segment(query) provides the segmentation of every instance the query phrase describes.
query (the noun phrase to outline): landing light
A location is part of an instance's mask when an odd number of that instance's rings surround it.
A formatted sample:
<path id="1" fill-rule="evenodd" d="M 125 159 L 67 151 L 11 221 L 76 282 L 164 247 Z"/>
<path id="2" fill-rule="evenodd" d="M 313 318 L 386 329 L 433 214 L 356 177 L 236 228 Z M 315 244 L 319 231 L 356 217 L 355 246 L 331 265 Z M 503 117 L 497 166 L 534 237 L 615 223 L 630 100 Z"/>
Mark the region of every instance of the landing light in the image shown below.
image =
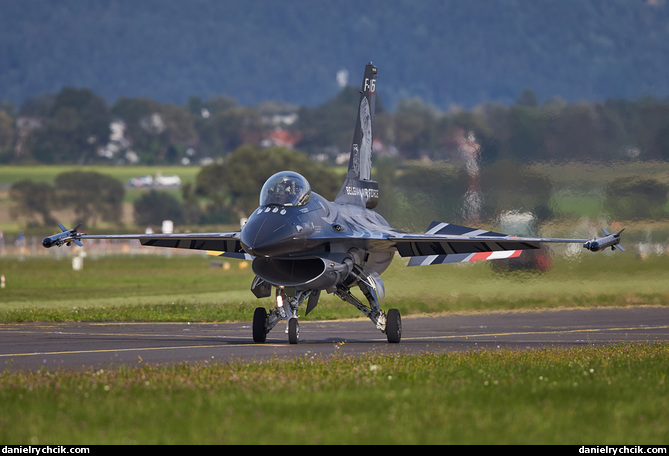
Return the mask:
<path id="1" fill-rule="evenodd" d="M 282 295 L 277 295 L 276 297 L 277 307 L 283 307 L 283 299 Z"/>

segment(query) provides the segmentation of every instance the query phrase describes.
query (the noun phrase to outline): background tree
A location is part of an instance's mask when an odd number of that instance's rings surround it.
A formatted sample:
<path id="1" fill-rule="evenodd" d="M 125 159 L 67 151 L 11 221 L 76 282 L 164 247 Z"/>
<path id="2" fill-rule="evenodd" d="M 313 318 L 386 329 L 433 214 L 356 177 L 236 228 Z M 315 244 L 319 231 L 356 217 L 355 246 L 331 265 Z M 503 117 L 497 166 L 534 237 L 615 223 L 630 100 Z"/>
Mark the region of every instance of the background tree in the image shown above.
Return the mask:
<path id="1" fill-rule="evenodd" d="M 199 119 L 196 123 L 199 139 L 199 154 L 210 157 L 218 157 L 225 156 L 244 144 L 258 144 L 262 136 L 263 127 L 261 117 L 254 108 L 233 106 L 225 108 L 224 99 L 218 98 L 216 103 L 212 103 L 216 108 L 208 114 L 208 118 Z"/>
<path id="2" fill-rule="evenodd" d="M 188 148 L 197 146 L 199 139 L 195 126 L 194 118 L 189 112 L 187 108 L 169 104 L 162 105 L 152 100 L 144 98 L 120 98 L 111 109 L 112 116 L 118 120 L 122 120 L 125 126 L 124 135 L 133 151 L 138 155 L 140 162 L 148 164 L 165 163 L 172 164 L 179 163 Z"/>
<path id="3" fill-rule="evenodd" d="M 138 225 L 147 226 L 160 226 L 164 220 L 172 220 L 176 225 L 184 222 L 184 213 L 182 205 L 177 198 L 168 193 L 152 190 L 142 195 L 134 204 L 134 215 L 135 221 Z"/>
<path id="4" fill-rule="evenodd" d="M 435 147 L 436 136 L 435 127 L 439 115 L 436 109 L 417 98 L 406 99 L 401 101 L 394 116 L 395 121 L 394 125 L 395 133 L 396 145 L 403 155 L 408 158 L 420 158 L 424 156 L 430 157 Z"/>
<path id="5" fill-rule="evenodd" d="M 513 210 L 533 213 L 542 220 L 550 217 L 550 199 L 553 185 L 549 177 L 515 161 L 509 160 L 499 160 L 498 162 L 482 168 L 481 175 L 481 186 L 484 198 L 484 215 L 489 219 L 494 219 L 503 211 L 509 211 Z"/>
<path id="6" fill-rule="evenodd" d="M 181 205 L 183 209 L 183 222 L 190 225 L 196 225 L 202 222 L 204 214 L 200 206 L 200 203 L 195 190 L 195 184 L 191 183 L 184 183 L 181 188 L 182 201 Z"/>
<path id="7" fill-rule="evenodd" d="M 465 171 L 461 168 L 442 163 L 429 165 L 421 164 L 413 165 L 404 169 L 395 179 L 391 191 L 380 181 L 380 200 L 379 211 L 390 223 L 403 229 L 418 232 L 424 231 L 433 220 L 457 221 L 461 219 L 461 210 L 464 196 L 468 186 L 468 179 Z M 387 176 L 387 168 L 382 175 Z"/>
<path id="8" fill-rule="evenodd" d="M 121 220 L 122 206 L 125 190 L 122 183 L 113 177 L 95 172 L 73 171 L 59 174 L 55 179 L 55 186 L 58 199 L 61 207 L 70 208 L 75 212 L 78 222 L 87 225 L 98 220 L 117 223 Z"/>
<path id="9" fill-rule="evenodd" d="M 28 179 L 19 181 L 13 184 L 10 190 L 10 198 L 15 204 L 12 210 L 12 217 L 25 216 L 31 219 L 36 216 L 40 219 L 41 224 L 54 226 L 56 223 L 51 213 L 51 209 L 56 201 L 54 187 L 45 182 L 35 182 Z"/>
<path id="10" fill-rule="evenodd" d="M 614 217 L 625 220 L 637 220 L 661 217 L 665 214 L 664 209 L 668 199 L 669 186 L 655 179 L 641 176 L 631 176 L 617 179 L 606 186 L 606 206 L 611 212 Z"/>
<path id="11" fill-rule="evenodd" d="M 15 116 L 13 112 L 13 107 L 7 103 L 3 103 L 0 107 L 0 163 L 9 163 L 14 157 L 14 147 L 16 135 L 15 128 Z"/>
<path id="12" fill-rule="evenodd" d="M 258 192 L 266 180 L 275 173 L 284 170 L 293 170 L 303 175 L 312 184 L 312 190 L 331 200 L 338 190 L 341 183 L 332 170 L 323 165 L 310 160 L 306 155 L 298 151 L 279 147 L 262 148 L 255 146 L 242 146 L 236 150 L 221 164 L 214 164 L 203 167 L 196 179 L 197 191 L 199 195 L 208 197 L 214 205 L 213 209 L 229 208 L 239 217 L 247 217 L 258 205 Z"/>
<path id="13" fill-rule="evenodd" d="M 42 128 L 35 130 L 34 142 L 32 146 L 32 155 L 37 161 L 48 164 L 67 163 L 89 163 L 95 160 L 97 149 L 108 142 L 110 132 L 109 127 L 111 118 L 104 99 L 87 89 L 65 88 L 56 96 Z"/>
<path id="14" fill-rule="evenodd" d="M 337 154 L 350 149 L 360 95 L 359 89 L 349 86 L 342 89 L 336 96 L 319 106 L 311 108 L 307 107 L 300 108 L 298 112 L 298 120 L 294 128 L 302 132 L 303 137 L 296 147 L 310 155 L 324 152 L 330 155 Z"/>

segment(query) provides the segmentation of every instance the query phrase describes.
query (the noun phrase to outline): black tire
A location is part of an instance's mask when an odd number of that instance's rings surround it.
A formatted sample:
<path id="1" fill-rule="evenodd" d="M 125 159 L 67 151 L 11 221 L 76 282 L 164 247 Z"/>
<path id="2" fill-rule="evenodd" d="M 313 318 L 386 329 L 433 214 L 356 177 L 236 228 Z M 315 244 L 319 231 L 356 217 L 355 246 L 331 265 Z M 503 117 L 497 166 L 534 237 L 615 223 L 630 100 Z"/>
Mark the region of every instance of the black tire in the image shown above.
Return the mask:
<path id="1" fill-rule="evenodd" d="M 400 313 L 398 309 L 390 309 L 387 314 L 386 331 L 387 339 L 389 343 L 399 343 L 401 339 L 402 328 L 401 319 Z"/>
<path id="2" fill-rule="evenodd" d="M 253 334 L 253 338 L 254 342 L 259 343 L 264 343 L 266 340 L 266 329 L 267 313 L 265 309 L 261 307 L 257 307 L 254 312 L 252 328 Z"/>
<path id="3" fill-rule="evenodd" d="M 288 338 L 290 344 L 297 344 L 299 340 L 299 324 L 297 318 L 290 318 L 288 321 Z"/>

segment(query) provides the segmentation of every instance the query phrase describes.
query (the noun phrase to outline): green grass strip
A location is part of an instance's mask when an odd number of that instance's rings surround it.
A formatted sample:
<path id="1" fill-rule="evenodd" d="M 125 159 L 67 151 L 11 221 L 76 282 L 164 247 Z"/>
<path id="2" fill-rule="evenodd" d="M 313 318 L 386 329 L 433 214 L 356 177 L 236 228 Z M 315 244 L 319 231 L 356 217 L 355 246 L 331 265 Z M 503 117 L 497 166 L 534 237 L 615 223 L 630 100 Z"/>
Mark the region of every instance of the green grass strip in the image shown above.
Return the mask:
<path id="1" fill-rule="evenodd" d="M 625 344 L 532 350 L 478 350 L 461 353 L 313 357 L 248 363 L 185 363 L 160 365 L 117 366 L 108 369 L 48 370 L 0 373 L 0 441 L 7 444 L 489 444 L 666 444 L 669 403 L 667 372 L 669 344 Z"/>

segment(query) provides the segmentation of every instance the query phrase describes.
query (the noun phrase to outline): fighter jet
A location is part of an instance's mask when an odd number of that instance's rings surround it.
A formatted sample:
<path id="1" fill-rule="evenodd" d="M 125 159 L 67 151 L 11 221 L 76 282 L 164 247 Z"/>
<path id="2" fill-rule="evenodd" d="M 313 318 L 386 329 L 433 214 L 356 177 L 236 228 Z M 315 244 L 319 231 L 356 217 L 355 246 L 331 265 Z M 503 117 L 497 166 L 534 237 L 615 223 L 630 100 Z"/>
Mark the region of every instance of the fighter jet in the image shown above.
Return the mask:
<path id="1" fill-rule="evenodd" d="M 377 67 L 370 63 L 365 66 L 347 174 L 334 202 L 312 191 L 308 180 L 294 171 L 280 171 L 268 178 L 260 191 L 259 205 L 239 231 L 213 233 L 167 234 L 87 235 L 75 229 L 68 230 L 60 224 L 61 233 L 43 239 L 43 247 L 68 245 L 90 239 L 136 239 L 146 246 L 216 251 L 222 256 L 250 260 L 255 277 L 250 289 L 257 298 L 271 297 L 274 289 L 275 305 L 271 310 L 258 306 L 253 314 L 252 339 L 259 344 L 265 342 L 268 333 L 281 321 L 285 321 L 288 340 L 292 345 L 299 342 L 298 308 L 306 301 L 306 315 L 315 308 L 322 291 L 335 295 L 359 309 L 386 336 L 389 343 L 399 343 L 402 336 L 402 323 L 398 309 L 381 310 L 381 302 L 385 293 L 381 275 L 389 266 L 396 255 L 409 258 L 408 266 L 417 266 L 511 258 L 517 257 L 523 250 L 538 249 L 544 243 L 583 243 L 586 249 L 596 251 L 609 246 L 613 249 L 620 242 L 619 233 L 600 240 L 520 237 L 441 222 L 433 222 L 424 233 L 411 234 L 391 227 L 385 219 L 374 210 L 379 198 L 379 185 L 371 179 L 373 127 L 377 84 Z M 359 287 L 367 302 L 360 301 L 350 290 Z"/>

